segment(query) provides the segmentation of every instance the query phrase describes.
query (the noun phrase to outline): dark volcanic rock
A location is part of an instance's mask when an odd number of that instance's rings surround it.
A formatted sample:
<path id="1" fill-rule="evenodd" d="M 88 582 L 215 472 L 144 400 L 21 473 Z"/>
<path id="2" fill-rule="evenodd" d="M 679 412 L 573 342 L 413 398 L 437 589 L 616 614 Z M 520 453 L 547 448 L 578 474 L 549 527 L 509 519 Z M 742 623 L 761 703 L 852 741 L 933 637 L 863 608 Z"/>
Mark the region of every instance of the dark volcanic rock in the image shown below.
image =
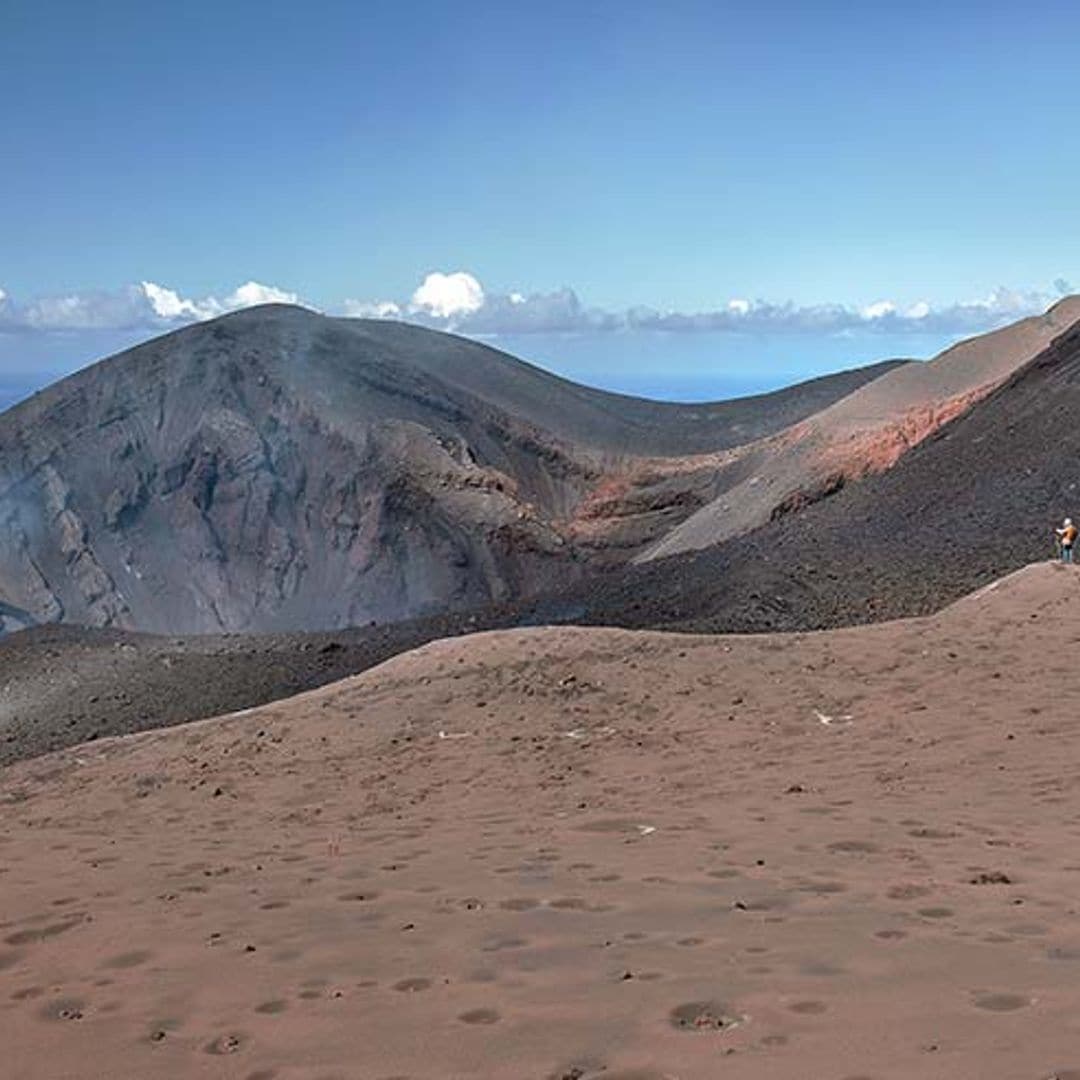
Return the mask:
<path id="1" fill-rule="evenodd" d="M 628 481 L 639 461 L 726 450 L 794 423 L 891 368 L 888 364 L 815 381 L 777 394 L 714 405 L 684 406 L 641 401 L 579 387 L 477 343 L 399 323 L 331 319 L 297 308 L 268 305 L 169 334 L 76 374 L 0 416 L 0 631 L 58 621 L 171 633 L 316 629 L 382 622 L 517 598 L 582 576 L 592 562 L 628 556 L 698 507 L 701 476 L 663 463 Z M 572 519 L 611 480 L 628 494 L 582 536 Z"/>
<path id="2" fill-rule="evenodd" d="M 576 607 L 575 621 L 597 624 L 710 631 L 748 631 L 820 628 L 928 613 L 1020 566 L 1053 556 L 1053 529 L 1065 514 L 1080 514 L 1080 326 L 1073 327 L 986 399 L 907 453 L 890 471 L 844 487 L 835 494 L 756 531 L 701 552 L 617 570 L 581 589 L 571 589 L 545 604 L 551 616 Z"/>

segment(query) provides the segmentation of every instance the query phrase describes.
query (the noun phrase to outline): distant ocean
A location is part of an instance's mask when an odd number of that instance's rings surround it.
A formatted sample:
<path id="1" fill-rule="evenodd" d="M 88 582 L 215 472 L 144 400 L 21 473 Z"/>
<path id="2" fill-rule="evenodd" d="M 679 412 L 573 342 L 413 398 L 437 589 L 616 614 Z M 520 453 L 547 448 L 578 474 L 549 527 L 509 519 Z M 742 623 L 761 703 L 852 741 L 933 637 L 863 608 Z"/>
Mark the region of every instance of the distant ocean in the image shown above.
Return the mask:
<path id="1" fill-rule="evenodd" d="M 706 332 L 668 333 L 630 332 L 626 333 L 502 335 L 483 339 L 486 343 L 572 380 L 617 392 L 672 401 L 707 401 L 762 393 L 828 373 L 898 357 L 925 359 L 933 356 L 957 339 L 942 336 L 870 334 L 828 337 L 800 335 L 756 336 Z M 145 339 L 145 333 L 96 331 L 70 334 L 0 336 L 0 409 L 6 408 L 65 375 Z"/>
<path id="2" fill-rule="evenodd" d="M 0 382 L 0 411 L 5 410 L 32 394 L 36 388 L 32 383 L 17 380 L 13 382 Z"/>
<path id="3" fill-rule="evenodd" d="M 578 382 L 626 394 L 675 401 L 712 401 L 767 392 L 818 376 L 894 358 L 930 359 L 960 338 L 941 335 L 897 335 L 871 334 L 829 337 L 786 334 L 755 336 L 726 333 L 654 333 L 636 332 L 587 335 L 519 335 L 487 339 L 487 343 Z"/>
<path id="4" fill-rule="evenodd" d="M 87 330 L 46 333 L 0 333 L 0 409 L 6 409 L 52 383 L 88 365 L 154 336 L 144 331 L 126 330 Z"/>

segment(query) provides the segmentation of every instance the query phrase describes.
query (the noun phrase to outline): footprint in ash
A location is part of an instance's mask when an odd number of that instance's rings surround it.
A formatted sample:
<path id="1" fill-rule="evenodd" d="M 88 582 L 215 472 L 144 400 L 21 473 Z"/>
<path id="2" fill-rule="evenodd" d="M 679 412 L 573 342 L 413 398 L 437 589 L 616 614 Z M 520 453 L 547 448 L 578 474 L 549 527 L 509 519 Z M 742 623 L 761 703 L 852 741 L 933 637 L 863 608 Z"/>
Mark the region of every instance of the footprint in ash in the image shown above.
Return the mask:
<path id="1" fill-rule="evenodd" d="M 670 1011 L 669 1018 L 671 1025 L 679 1030 L 699 1032 L 728 1030 L 738 1025 L 741 1019 L 734 1011 L 724 1004 L 716 1001 L 701 1001 L 681 1004 Z"/>
<path id="2" fill-rule="evenodd" d="M 488 1025 L 496 1023 L 501 1019 L 500 1014 L 495 1010 L 487 1008 L 477 1008 L 465 1012 L 459 1015 L 458 1019 L 467 1024 L 476 1025 Z"/>
<path id="3" fill-rule="evenodd" d="M 1030 998 L 1020 994 L 1005 992 L 977 992 L 972 995 L 972 1000 L 975 1007 L 983 1010 L 995 1012 L 1011 1012 L 1027 1007 L 1032 1003 Z"/>

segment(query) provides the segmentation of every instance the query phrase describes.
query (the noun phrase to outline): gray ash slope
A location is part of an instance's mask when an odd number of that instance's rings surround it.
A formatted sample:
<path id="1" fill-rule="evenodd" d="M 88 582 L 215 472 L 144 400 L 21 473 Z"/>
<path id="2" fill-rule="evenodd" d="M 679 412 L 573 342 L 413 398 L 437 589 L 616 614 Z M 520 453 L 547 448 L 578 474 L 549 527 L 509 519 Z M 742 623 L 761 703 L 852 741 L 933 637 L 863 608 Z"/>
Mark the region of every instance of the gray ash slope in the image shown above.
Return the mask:
<path id="1" fill-rule="evenodd" d="M 0 631 L 57 621 L 167 633 L 302 630 L 367 624 L 505 601 L 583 577 L 602 553 L 603 541 L 582 549 L 564 524 L 592 490 L 642 455 L 674 457 L 726 449 L 785 428 L 892 368 L 886 363 L 755 398 L 698 407 L 648 402 L 580 387 L 474 342 L 397 322 L 332 319 L 296 307 L 269 305 L 177 331 L 88 368 L 0 415 Z M 647 540 L 682 513 L 675 498 L 637 532 Z"/>

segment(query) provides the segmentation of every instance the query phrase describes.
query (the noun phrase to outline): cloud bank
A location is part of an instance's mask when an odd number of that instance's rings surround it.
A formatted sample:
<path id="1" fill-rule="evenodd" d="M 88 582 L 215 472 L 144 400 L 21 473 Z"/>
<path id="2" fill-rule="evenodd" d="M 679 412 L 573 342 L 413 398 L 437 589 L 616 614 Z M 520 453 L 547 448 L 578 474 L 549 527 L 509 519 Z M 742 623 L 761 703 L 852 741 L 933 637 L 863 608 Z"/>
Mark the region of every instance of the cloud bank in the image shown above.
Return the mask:
<path id="1" fill-rule="evenodd" d="M 271 302 L 303 304 L 297 293 L 252 281 L 242 284 L 224 297 L 183 298 L 173 289 L 147 281 L 117 290 L 89 290 L 17 302 L 0 287 L 0 332 L 68 332 L 94 330 L 133 330 L 162 331 L 192 322 L 202 321 L 243 308 Z"/>
<path id="2" fill-rule="evenodd" d="M 982 298 L 940 305 L 924 300 L 904 305 L 886 298 L 861 306 L 839 304 L 799 305 L 737 296 L 698 313 L 635 307 L 615 312 L 585 305 L 572 288 L 532 293 L 487 291 L 474 274 L 460 270 L 430 272 L 409 297 L 397 299 L 347 299 L 338 313 L 350 317 L 406 320 L 471 336 L 649 331 L 669 333 L 705 333 L 846 335 L 860 333 L 963 335 L 983 332 L 1046 309 L 1051 303 L 1073 290 L 1068 281 L 1057 279 L 1050 290 L 1019 290 L 1001 287 Z M 223 296 L 183 297 L 175 288 L 145 280 L 117 291 L 91 290 L 18 302 L 0 287 L 0 333 L 52 333 L 94 330 L 114 330 L 159 332 L 263 303 L 307 304 L 294 291 L 249 280 Z"/>
<path id="3" fill-rule="evenodd" d="M 886 298 L 861 307 L 840 304 L 800 305 L 737 297 L 702 312 L 666 311 L 643 306 L 614 312 L 584 305 L 572 288 L 528 294 L 487 292 L 476 277 L 464 271 L 430 273 L 409 300 L 346 301 L 344 314 L 357 317 L 403 319 L 467 335 L 490 336 L 515 334 L 653 331 L 676 333 L 721 332 L 752 334 L 780 333 L 830 335 L 859 333 L 970 334 L 983 332 L 1039 312 L 1073 290 L 1066 280 L 1058 278 L 1050 291 L 1011 289 L 1003 286 L 984 297 L 937 306 L 923 300 L 904 306 Z"/>

